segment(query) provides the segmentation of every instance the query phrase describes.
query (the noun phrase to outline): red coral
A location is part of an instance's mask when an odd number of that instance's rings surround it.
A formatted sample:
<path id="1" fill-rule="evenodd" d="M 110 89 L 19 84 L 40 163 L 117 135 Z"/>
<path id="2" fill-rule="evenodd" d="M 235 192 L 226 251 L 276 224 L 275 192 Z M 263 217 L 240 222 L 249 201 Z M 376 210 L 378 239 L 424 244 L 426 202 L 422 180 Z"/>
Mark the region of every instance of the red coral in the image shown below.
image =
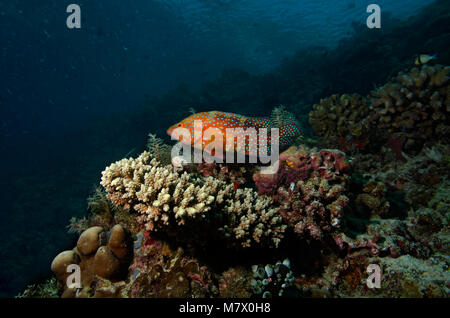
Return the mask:
<path id="1" fill-rule="evenodd" d="M 350 170 L 350 165 L 346 159 L 345 154 L 337 150 L 326 149 L 321 151 L 300 149 L 292 147 L 280 155 L 280 166 L 276 174 L 265 174 L 257 173 L 253 177 L 260 194 L 271 194 L 274 200 L 280 204 L 279 212 L 288 225 L 292 226 L 293 230 L 300 236 L 308 236 L 317 240 L 323 240 L 324 234 L 330 232 L 335 228 L 339 227 L 343 211 L 349 200 L 344 194 Z"/>
<path id="2" fill-rule="evenodd" d="M 312 174 L 320 173 L 320 177 L 329 180 L 337 180 L 350 171 L 350 165 L 342 151 L 326 149 L 319 152 L 302 150 L 295 147 L 291 147 L 280 155 L 278 172 L 274 174 L 265 174 L 257 173 L 253 175 L 253 179 L 260 194 L 265 194 L 273 192 L 281 184 L 290 184 L 293 182 L 302 181 L 310 178 Z"/>

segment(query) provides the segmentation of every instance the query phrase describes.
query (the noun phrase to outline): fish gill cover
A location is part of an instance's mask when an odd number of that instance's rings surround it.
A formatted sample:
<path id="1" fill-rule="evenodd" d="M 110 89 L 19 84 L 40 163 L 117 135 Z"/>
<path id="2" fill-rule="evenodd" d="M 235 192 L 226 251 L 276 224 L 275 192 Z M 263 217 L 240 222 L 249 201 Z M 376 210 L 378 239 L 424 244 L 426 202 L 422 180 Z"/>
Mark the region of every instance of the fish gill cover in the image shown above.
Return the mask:
<path id="1" fill-rule="evenodd" d="M 66 27 L 68 3 L 54 0 L 38 1 L 0 1 L 0 77 L 0 146 L 4 168 L 0 184 L 2 199 L 0 230 L 0 297 L 223 297 L 448 297 L 449 137 L 450 6 L 447 1 L 376 1 L 381 8 L 381 29 L 366 27 L 367 6 L 374 1 L 224 0 L 80 1 L 81 29 Z M 194 114 L 216 110 L 242 118 L 264 118 L 283 130 L 280 134 L 287 149 L 281 149 L 276 172 L 263 174 L 259 164 L 191 163 L 170 156 L 173 143 L 165 133 L 169 127 Z M 65 284 L 68 263 L 81 266 L 81 286 L 70 288 Z M 382 268 L 381 289 L 367 283 L 367 268 Z M 284 126 L 278 123 L 280 118 L 289 118 Z"/>

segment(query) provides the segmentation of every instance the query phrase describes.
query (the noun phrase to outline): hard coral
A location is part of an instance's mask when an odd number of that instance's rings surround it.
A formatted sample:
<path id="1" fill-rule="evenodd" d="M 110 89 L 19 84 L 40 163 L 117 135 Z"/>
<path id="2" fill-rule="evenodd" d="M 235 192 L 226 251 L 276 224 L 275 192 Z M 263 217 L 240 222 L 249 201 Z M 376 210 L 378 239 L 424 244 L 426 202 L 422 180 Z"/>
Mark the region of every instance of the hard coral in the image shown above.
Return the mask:
<path id="1" fill-rule="evenodd" d="M 224 298 L 248 298 L 252 295 L 251 290 L 251 276 L 249 271 L 242 267 L 235 268 L 231 268 L 222 273 L 219 282 L 219 290 L 220 292 L 219 297 Z"/>
<path id="2" fill-rule="evenodd" d="M 129 235 L 121 225 L 115 225 L 108 234 L 102 228 L 98 227 L 89 228 L 80 235 L 76 248 L 72 250 L 62 252 L 56 256 L 52 263 L 51 267 L 63 289 L 62 297 L 88 297 L 92 296 L 96 297 L 115 296 L 116 292 L 115 282 L 120 282 L 120 279 L 125 277 L 131 255 L 131 249 Z M 73 272 L 67 272 L 67 267 L 72 264 L 79 265 L 81 272 L 81 287 L 77 288 L 67 286 L 66 281 L 68 277 Z M 108 281 L 109 288 L 105 289 L 102 287 Z"/>
<path id="3" fill-rule="evenodd" d="M 185 172 L 180 175 L 171 171 L 168 167 L 162 167 L 148 152 L 144 152 L 136 159 L 124 159 L 109 166 L 103 173 L 101 184 L 105 187 L 109 199 L 115 204 L 123 208 L 137 211 L 142 215 L 138 218 L 148 231 L 158 231 L 162 230 L 168 233 L 180 233 L 179 230 L 192 228 L 192 233 L 202 234 L 209 233 L 214 237 L 217 233 L 216 229 L 221 229 L 225 239 L 232 245 L 240 245 L 244 247 L 255 245 L 277 246 L 282 238 L 285 227 L 273 206 L 272 198 L 259 198 L 252 189 L 235 189 L 233 185 L 211 177 L 196 177 Z M 197 231 L 203 225 L 204 231 Z"/>
<path id="4" fill-rule="evenodd" d="M 450 133 L 449 119 L 450 113 L 450 86 L 449 75 L 450 67 L 441 65 L 431 66 L 424 65 L 420 68 L 413 68 L 407 73 L 401 72 L 387 84 L 371 92 L 371 113 L 367 119 L 386 137 L 395 133 L 402 133 L 406 138 L 404 146 L 406 152 L 419 152 L 426 141 L 431 139 L 448 140 Z"/>
<path id="5" fill-rule="evenodd" d="M 264 266 L 252 265 L 253 278 L 251 282 L 252 289 L 254 294 L 261 296 L 264 298 L 280 297 L 284 296 L 286 290 L 289 290 L 293 285 L 295 278 L 292 272 L 289 259 L 285 259 L 283 262 L 279 261 L 274 265 L 270 264 Z"/>
<path id="6" fill-rule="evenodd" d="M 172 172 L 169 168 L 161 166 L 148 152 L 144 152 L 136 159 L 123 159 L 109 166 L 103 171 L 101 185 L 105 187 L 109 199 L 115 204 L 126 209 L 134 209 L 142 214 L 147 230 L 156 231 L 172 223 L 183 225 L 187 219 L 194 219 L 209 211 L 214 205 L 223 203 L 224 197 L 232 191 L 231 186 L 226 186 L 219 181 L 212 178 L 195 178 L 186 173 L 180 175 Z"/>
<path id="7" fill-rule="evenodd" d="M 195 165 L 195 171 L 205 177 L 211 176 L 215 178 L 227 182 L 225 183 L 233 184 L 234 188 L 242 187 L 253 174 L 256 167 L 251 165 L 228 164 L 214 163 L 202 163 Z"/>
<path id="8" fill-rule="evenodd" d="M 229 222 L 223 227 L 223 231 L 227 232 L 231 231 L 237 242 L 244 247 L 249 247 L 252 245 L 273 246 L 277 247 L 283 238 L 286 227 L 281 217 L 278 213 L 278 209 L 274 207 L 272 199 L 268 197 L 260 197 L 252 190 L 247 188 L 245 189 L 238 189 L 235 196 L 227 201 L 227 206 L 225 210 L 228 215 Z"/>
<path id="9" fill-rule="evenodd" d="M 303 149 L 292 147 L 280 155 L 280 167 L 277 173 L 272 175 L 267 175 L 259 173 L 253 176 L 260 193 L 266 193 L 272 195 L 274 201 L 280 204 L 279 213 L 283 218 L 294 230 L 301 237 L 310 237 L 322 241 L 324 233 L 330 232 L 334 229 L 339 227 L 344 208 L 349 200 L 345 193 L 350 170 L 350 166 L 343 153 L 333 150 L 324 150 L 320 151 Z"/>
<path id="10" fill-rule="evenodd" d="M 389 210 L 390 204 L 385 198 L 387 190 L 385 185 L 383 183 L 374 181 L 373 180 L 366 183 L 363 187 L 363 193 L 358 195 L 355 202 L 360 209 L 367 209 L 373 214 L 381 216 L 386 216 Z"/>
<path id="11" fill-rule="evenodd" d="M 123 297 L 139 298 L 144 297 L 190 297 L 194 298 L 215 296 L 218 292 L 218 288 L 214 285 L 210 272 L 195 259 L 185 254 L 183 248 L 172 248 L 164 242 L 153 238 L 146 232 L 137 234 L 137 238 L 134 245 L 134 258 L 131 265 L 126 286 L 121 290 L 120 295 Z"/>
<path id="12" fill-rule="evenodd" d="M 337 183 L 345 183 L 349 176 L 348 174 L 351 169 L 350 164 L 347 160 L 344 153 L 337 150 L 330 150 L 326 149 L 318 151 L 315 149 L 310 150 L 306 148 L 299 148 L 292 146 L 284 152 L 280 154 L 279 167 L 278 171 L 273 174 L 267 174 L 257 173 L 253 175 L 253 179 L 260 194 L 270 193 L 277 189 L 282 184 L 289 185 L 293 182 L 304 181 L 314 176 L 328 180 Z"/>
<path id="13" fill-rule="evenodd" d="M 313 105 L 313 110 L 309 115 L 309 122 L 313 127 L 315 132 L 321 139 L 324 144 L 330 147 L 337 147 L 342 144 L 342 140 L 362 141 L 369 138 L 370 126 L 366 119 L 369 112 L 366 99 L 358 94 L 349 95 L 345 94 L 343 95 L 333 95 L 325 99 L 321 99 L 319 104 Z"/>

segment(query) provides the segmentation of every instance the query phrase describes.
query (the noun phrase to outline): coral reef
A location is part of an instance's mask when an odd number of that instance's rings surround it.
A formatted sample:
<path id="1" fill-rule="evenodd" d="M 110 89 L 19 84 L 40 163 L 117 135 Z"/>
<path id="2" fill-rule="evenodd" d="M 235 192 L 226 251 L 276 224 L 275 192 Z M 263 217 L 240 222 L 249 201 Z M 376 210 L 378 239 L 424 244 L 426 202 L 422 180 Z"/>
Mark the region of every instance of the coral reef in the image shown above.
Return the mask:
<path id="1" fill-rule="evenodd" d="M 436 190 L 450 171 L 448 162 L 449 145 L 441 144 L 437 144 L 432 148 L 425 148 L 418 154 L 414 156 L 406 156 L 406 161 L 397 161 L 387 149 L 382 147 L 379 154 L 374 154 L 360 155 L 355 157 L 354 171 L 368 178 L 384 184 L 387 188 L 387 194 L 402 193 L 405 203 L 415 208 L 422 206 L 426 206 Z"/>
<path id="2" fill-rule="evenodd" d="M 251 284 L 254 294 L 262 296 L 262 298 L 280 297 L 285 296 L 285 291 L 292 287 L 295 280 L 293 273 L 290 268 L 291 267 L 289 259 L 285 259 L 283 262 L 279 261 L 274 265 L 270 264 L 264 266 L 252 265 L 253 278 Z"/>
<path id="3" fill-rule="evenodd" d="M 256 166 L 237 164 L 232 164 L 210 163 L 202 163 L 195 165 L 195 171 L 205 177 L 211 176 L 217 179 L 224 181 L 229 184 L 233 184 L 235 189 L 241 187 L 247 183 L 247 180 L 251 180 L 251 178 L 256 169 Z"/>
<path id="4" fill-rule="evenodd" d="M 109 297 L 116 296 L 116 290 L 104 286 L 105 281 L 109 281 L 112 285 L 126 275 L 132 255 L 130 235 L 121 225 L 115 225 L 107 234 L 102 227 L 92 227 L 84 231 L 80 236 L 78 240 L 77 245 L 73 250 L 63 251 L 55 257 L 51 265 L 51 269 L 55 274 L 62 289 L 62 297 Z M 81 286 L 68 285 L 67 280 L 73 271 L 67 271 L 68 265 L 78 265 L 80 269 Z"/>
<path id="5" fill-rule="evenodd" d="M 294 281 L 292 287 L 311 297 L 449 297 L 449 242 L 448 227 L 449 211 L 448 85 L 434 79 L 448 78 L 448 67 L 429 66 L 408 70 L 413 55 L 427 51 L 439 53 L 439 63 L 450 62 L 449 35 L 441 32 L 448 24 L 448 1 L 436 1 L 418 15 L 398 22 L 385 16 L 383 32 L 355 27 L 355 35 L 342 40 L 335 50 L 305 48 L 285 60 L 274 72 L 254 75 L 238 70 L 225 71 L 219 79 L 206 84 L 197 94 L 183 86 L 149 103 L 141 110 L 104 118 L 81 135 L 68 136 L 61 134 L 61 143 L 67 145 L 67 140 L 80 142 L 82 148 L 69 149 L 68 156 L 75 159 L 73 172 L 62 168 L 61 156 L 47 156 L 55 143 L 35 142 L 35 156 L 17 156 L 17 149 L 31 150 L 28 146 L 18 147 L 16 138 L 10 138 L 13 151 L 3 151 L 3 155 L 27 163 L 36 163 L 41 152 L 39 164 L 18 164 L 19 175 L 5 185 L 5 193 L 11 194 L 4 211 L 14 210 L 17 223 L 1 222 L 6 226 L 15 229 L 15 235 L 3 230 L 6 244 L 1 253 L 4 264 L 1 271 L 12 277 L 27 277 L 26 268 L 39 268 L 33 265 L 37 260 L 45 261 L 62 237 L 40 229 L 53 227 L 63 212 L 80 216 L 84 194 L 101 162 L 121 157 L 151 126 L 155 133 L 162 134 L 175 115 L 194 105 L 200 111 L 209 110 L 211 106 L 224 111 L 261 115 L 273 106 L 284 102 L 300 119 L 318 99 L 339 92 L 367 92 L 377 83 L 385 83 L 386 76 L 405 69 L 387 84 L 376 89 L 366 98 L 356 95 L 335 95 L 320 102 L 310 117 L 320 142 L 304 137 L 300 140 L 316 147 L 337 148 L 346 153 L 346 165 L 351 161 L 355 173 L 350 179 L 363 177 L 364 181 L 348 186 L 349 170 L 325 165 L 314 169 L 315 157 L 307 150 L 306 165 L 299 164 L 293 155 L 280 162 L 283 171 L 272 177 L 258 175 L 256 182 L 262 201 L 251 191 L 253 170 L 239 171 L 225 164 L 198 167 L 199 178 L 191 167 L 188 178 L 177 173 L 167 192 L 172 196 L 181 178 L 186 178 L 180 191 L 189 208 L 197 208 L 203 187 L 219 182 L 218 191 L 227 186 L 227 194 L 220 204 L 213 190 L 204 190 L 215 198 L 206 211 L 175 219 L 173 210 L 180 205 L 172 200 L 155 208 L 150 218 L 148 208 L 165 200 L 158 196 L 165 186 L 156 189 L 153 196 L 144 202 L 133 194 L 130 198 L 118 196 L 114 204 L 107 196 L 133 193 L 112 188 L 108 193 L 100 189 L 89 204 L 90 215 L 72 221 L 71 232 L 81 233 L 95 226 L 101 227 L 90 232 L 81 248 L 88 249 L 100 239 L 102 244 L 89 257 L 94 263 L 96 254 L 113 268 L 118 264 L 110 257 L 114 249 L 120 255 L 121 245 L 106 243 L 106 232 L 119 223 L 136 238 L 130 268 L 116 277 L 106 278 L 94 273 L 92 280 L 78 292 L 78 296 L 157 297 L 253 297 L 251 264 L 273 264 L 276 259 L 291 258 Z M 255 237 L 264 245 L 276 243 L 270 238 L 258 235 L 272 231 L 270 227 L 257 228 L 258 220 L 254 215 L 276 216 L 277 209 L 288 228 L 278 249 L 254 251 L 251 247 L 219 266 L 210 259 L 200 261 L 190 248 L 178 248 L 184 241 L 201 236 L 192 246 L 201 248 L 206 239 L 212 242 L 207 254 L 221 249 L 215 240 L 217 235 L 226 236 L 229 244 L 258 246 Z M 23 297 L 53 297 L 61 294 L 63 286 L 57 291 L 55 278 L 32 286 L 24 292 Z M 170 170 L 161 167 L 168 164 L 162 141 L 152 135 L 147 149 L 162 165 L 151 165 L 150 169 Z M 381 289 L 369 289 L 365 282 L 368 264 L 379 264 L 382 269 Z M 334 204 L 342 196 L 350 198 L 344 214 L 330 220 Z M 85 263 L 76 250 L 61 255 L 57 268 L 73 262 Z M 310 232 L 299 225 L 300 241 L 291 232 L 299 222 L 289 211 L 299 212 L 299 219 L 317 226 Z M 143 178 L 137 182 L 120 173 L 116 178 L 125 186 L 145 185 Z M 324 236 L 331 229 L 337 252 Z M 276 297 L 280 290 L 267 283 L 271 295 Z M 40 173 L 33 178 L 28 166 L 36 166 Z M 165 238 L 173 232 L 179 233 L 179 241 Z M 9 288 L 12 280 L 2 277 L 1 284 Z M 312 233 L 326 248 L 313 241 L 308 250 Z M 192 184 L 192 199 L 183 196 Z M 331 225 L 335 222 L 343 224 L 337 233 Z M 29 247 L 29 240 L 36 242 L 44 248 Z M 59 177 L 57 182 L 41 182 L 52 178 L 53 174 Z M 38 231 L 30 231 L 25 225 L 31 222 Z M 55 195 L 54 188 L 60 188 L 57 198 L 46 200 Z M 1 129 L 8 135 L 8 121 Z M 321 160 L 325 160 L 320 151 L 314 151 Z M 329 181 L 328 174 L 335 174 L 335 179 Z M 144 169 L 149 178 L 156 175 Z M 310 209 L 295 206 L 300 202 Z M 45 204 L 34 197 L 46 198 Z M 144 189 L 141 198 L 151 191 Z M 81 156 L 82 152 L 98 154 Z M 168 225 L 162 220 L 168 214 Z M 89 273 L 96 270 L 87 265 Z M 40 210 L 43 214 L 27 213 Z"/>
<path id="6" fill-rule="evenodd" d="M 310 150 L 293 146 L 280 155 L 280 167 L 276 174 L 255 174 L 253 178 L 260 193 L 266 193 L 271 194 L 273 198 L 280 206 L 279 212 L 287 224 L 292 227 L 299 236 L 306 236 L 322 241 L 324 232 L 330 232 L 340 226 L 343 210 L 348 202 L 348 198 L 345 194 L 347 182 L 349 178 L 350 166 L 342 152 L 331 150 L 324 150 L 318 151 L 314 149 Z"/>
<path id="7" fill-rule="evenodd" d="M 324 149 L 319 151 L 315 148 L 311 149 L 304 147 L 299 147 L 293 146 L 280 154 L 278 171 L 272 174 L 263 174 L 258 172 L 253 175 L 253 179 L 260 195 L 274 192 L 282 184 L 290 186 L 292 182 L 303 181 L 315 176 L 331 181 L 342 184 L 346 182 L 349 177 L 348 173 L 352 170 L 350 164 L 346 159 L 345 154 L 337 150 Z"/>
<path id="8" fill-rule="evenodd" d="M 309 120 L 322 144 L 329 147 L 335 147 L 352 154 L 366 150 L 376 150 L 381 140 L 394 151 L 397 160 L 405 160 L 403 153 L 417 154 L 426 143 L 433 147 L 433 140 L 438 140 L 448 143 L 450 135 L 449 117 L 450 107 L 449 89 L 450 85 L 449 74 L 450 67 L 441 65 L 431 66 L 425 65 L 420 68 L 413 68 L 407 72 L 400 72 L 386 84 L 372 91 L 367 99 L 356 94 L 350 95 L 333 95 L 329 98 L 321 99 L 319 104 L 313 105 Z"/>
<path id="9" fill-rule="evenodd" d="M 319 104 L 314 104 L 313 109 L 309 115 L 309 122 L 313 127 L 316 135 L 320 137 L 323 144 L 328 147 L 340 147 L 344 151 L 351 147 L 364 148 L 370 133 L 370 125 L 366 118 L 369 113 L 368 103 L 365 98 L 357 94 L 345 95 L 333 95 L 327 98 L 321 99 Z"/>
<path id="10" fill-rule="evenodd" d="M 124 159 L 111 165 L 103 171 L 101 184 L 105 187 L 109 199 L 116 205 L 128 210 L 132 209 L 140 213 L 139 219 L 148 231 L 157 231 L 163 229 L 168 232 L 180 233 L 183 227 L 198 229 L 202 222 L 208 233 L 215 230 L 211 223 L 218 222 L 222 233 L 230 242 L 241 241 L 241 246 L 249 248 L 251 240 L 256 244 L 268 244 L 272 246 L 277 246 L 282 238 L 285 227 L 281 222 L 281 217 L 277 216 L 271 199 L 258 197 L 252 189 L 241 189 L 235 190 L 234 186 L 211 177 L 195 177 L 185 172 L 180 175 L 172 171 L 167 167 L 162 167 L 148 152 L 144 152 L 136 159 Z M 235 234 L 230 238 L 230 231 Z"/>
<path id="11" fill-rule="evenodd" d="M 283 223 L 282 217 L 278 214 L 278 210 L 273 204 L 273 200 L 268 197 L 258 197 L 256 192 L 248 188 L 236 190 L 235 197 L 226 200 L 226 205 L 225 210 L 228 216 L 228 223 L 219 229 L 228 238 L 231 234 L 233 244 L 237 243 L 244 247 L 249 247 L 253 245 L 278 247 L 283 237 L 287 226 Z"/>
<path id="12" fill-rule="evenodd" d="M 387 190 L 386 186 L 383 183 L 372 180 L 364 184 L 362 191 L 364 192 L 358 195 L 355 201 L 356 204 L 361 210 L 368 209 L 372 215 L 386 216 L 389 211 L 390 204 L 385 198 Z"/>
<path id="13" fill-rule="evenodd" d="M 169 166 L 163 167 L 150 154 L 145 153 L 136 159 L 124 159 L 108 167 L 103 174 L 102 183 L 107 190 L 106 195 L 117 208 L 128 209 L 125 213 L 139 225 L 133 228 L 134 242 L 131 258 L 129 245 L 122 246 L 125 231 L 110 234 L 106 245 L 106 231 L 99 227 L 91 227 L 81 235 L 74 250 L 64 252 L 57 256 L 52 266 L 59 281 L 59 293 L 64 297 L 289 297 L 448 297 L 449 275 L 448 195 L 450 186 L 445 176 L 448 172 L 446 145 L 437 145 L 433 148 L 424 148 L 418 157 L 408 157 L 406 162 L 389 160 L 391 153 L 358 155 L 351 163 L 341 151 L 327 149 L 321 150 L 293 146 L 280 155 L 280 167 L 276 174 L 266 175 L 257 172 L 252 176 L 261 195 L 248 188 L 235 188 L 232 183 L 241 177 L 248 184 L 248 171 L 226 178 L 225 165 L 199 168 L 199 172 L 213 172 L 205 178 L 196 172 L 174 173 Z M 224 239 L 228 246 L 249 247 L 283 246 L 274 253 L 288 253 L 293 265 L 288 261 L 273 263 L 275 255 L 265 255 L 267 260 L 251 267 L 252 255 L 241 264 L 225 264 L 219 269 L 209 263 L 212 259 L 200 259 L 195 251 L 202 246 L 202 239 L 213 242 L 208 248 L 219 249 L 217 238 Z M 153 207 L 155 201 L 161 200 L 161 193 L 174 197 L 177 188 L 183 193 L 194 191 L 197 200 L 203 190 L 214 194 L 214 203 L 207 204 L 208 211 L 180 219 L 175 217 L 177 204 L 174 200 L 164 201 L 170 208 L 166 210 L 157 202 L 157 213 L 150 219 L 154 228 L 148 226 L 147 214 L 135 209 L 141 204 Z M 61 284 L 68 276 L 64 269 L 71 263 L 79 264 L 88 279 L 83 280 L 82 288 L 74 291 Z M 382 289 L 369 288 L 366 283 L 369 264 L 378 264 L 382 271 Z M 392 192 L 404 191 L 409 209 L 400 217 L 395 213 L 398 206 L 391 200 Z M 416 207 L 412 195 L 420 182 L 427 183 L 429 198 Z M 350 175 L 353 169 L 360 171 L 369 160 L 378 161 L 365 171 L 365 178 L 356 182 L 357 175 Z M 94 204 L 102 208 L 83 222 L 90 225 L 104 210 L 109 211 L 108 204 Z M 120 275 L 116 274 L 121 262 L 113 261 L 126 253 L 130 256 L 121 269 Z M 177 233 L 172 241 L 157 235 L 162 233 L 170 235 L 172 229 Z M 191 245 L 180 247 L 190 236 L 195 238 Z M 167 214 L 167 225 L 155 217 Z M 100 191 L 97 199 L 104 203 L 105 193 Z M 115 211 L 113 218 L 105 224 L 118 223 Z M 409 178 L 405 183 L 394 182 L 402 177 Z M 434 179 L 435 174 L 442 175 L 436 183 Z M 298 248 L 293 250 L 288 247 L 292 243 Z M 93 266 L 100 261 L 101 267 Z"/>
<path id="14" fill-rule="evenodd" d="M 431 66 L 424 65 L 420 68 L 413 68 L 408 72 L 401 72 L 388 83 L 381 87 L 371 92 L 371 113 L 368 119 L 372 124 L 376 126 L 381 135 L 387 137 L 396 133 L 401 133 L 405 139 L 403 147 L 406 152 L 415 153 L 420 151 L 425 142 L 433 140 L 449 141 L 450 133 L 449 119 L 450 113 L 450 98 L 449 94 L 450 86 L 449 75 L 450 67 L 441 65 Z"/>
<path id="15" fill-rule="evenodd" d="M 425 298 L 448 297 L 450 290 L 449 285 L 448 268 L 450 261 L 449 256 L 433 256 L 428 260 L 418 259 L 406 254 L 396 259 L 388 258 L 381 259 L 380 264 L 383 269 L 383 283 L 382 288 L 387 290 L 383 294 L 384 297 L 415 297 Z"/>
<path id="16" fill-rule="evenodd" d="M 173 249 L 166 243 L 150 236 L 148 232 L 140 233 L 136 234 L 136 239 L 134 243 L 134 256 L 133 261 L 129 268 L 128 277 L 126 281 L 126 285 L 120 290 L 120 297 L 140 298 L 145 297 L 173 297 L 177 298 L 182 297 L 187 297 L 196 298 L 217 296 L 218 292 L 218 288 L 214 283 L 211 272 L 204 266 L 201 265 L 196 259 L 186 255 L 182 248 L 177 248 Z"/>
<path id="17" fill-rule="evenodd" d="M 252 296 L 252 292 L 251 283 L 252 277 L 249 271 L 242 267 L 238 267 L 236 268 L 231 268 L 222 273 L 219 282 L 219 290 L 220 292 L 219 297 L 224 298 L 248 298 Z"/>
<path id="18" fill-rule="evenodd" d="M 448 256 L 434 256 L 427 260 L 419 259 L 406 255 L 396 258 L 383 257 L 383 258 L 370 256 L 366 251 L 358 251 L 343 258 L 331 258 L 329 264 L 320 277 L 310 277 L 300 278 L 296 280 L 303 295 L 310 297 L 377 297 L 392 298 L 407 297 L 412 298 L 449 297 L 449 277 L 447 271 L 449 260 Z M 366 282 L 368 278 L 367 269 L 370 264 L 377 264 L 381 270 L 381 277 L 380 288 L 369 288 Z"/>
<path id="19" fill-rule="evenodd" d="M 231 191 L 230 187 L 220 187 L 224 184 L 212 178 L 203 179 L 190 177 L 186 172 L 180 176 L 162 165 L 147 152 L 143 152 L 137 159 L 124 159 L 109 166 L 102 173 L 102 179 L 101 183 L 107 192 L 107 196 L 114 204 L 128 210 L 133 209 L 143 214 L 142 218 L 146 225 L 146 229 L 151 231 L 163 228 L 171 222 L 180 225 L 184 224 L 188 218 L 195 218 L 209 211 L 215 203 L 219 204 L 223 202 L 225 196 Z"/>
<path id="20" fill-rule="evenodd" d="M 438 104 L 436 90 L 442 98 L 448 69 L 437 66 L 413 70 L 399 76 L 372 94 L 372 109 L 366 107 L 366 100 L 358 95 L 336 95 L 321 102 L 335 118 L 333 131 L 318 133 L 321 144 L 333 145 L 344 150 L 311 148 L 304 146 L 293 146 L 280 154 L 278 170 L 272 174 L 262 174 L 257 166 L 246 165 L 206 164 L 180 166 L 174 171 L 171 166 L 161 164 L 154 153 L 145 152 L 136 158 L 122 159 L 103 170 L 101 184 L 106 191 L 97 189 L 88 202 L 92 215 L 72 222 L 72 229 L 82 233 L 74 250 L 62 252 L 55 258 L 52 267 L 59 282 L 58 296 L 69 297 L 288 297 L 292 296 L 327 297 L 448 297 L 449 293 L 449 179 L 450 149 L 446 137 L 438 138 L 434 130 L 426 142 L 406 127 L 398 130 L 395 123 L 403 119 L 401 112 L 414 112 L 418 98 L 431 109 Z M 74 290 L 62 285 L 68 275 L 65 271 L 68 264 L 79 264 L 85 277 L 79 290 Z M 366 283 L 369 264 L 381 267 L 381 288 L 372 288 Z M 392 124 L 379 125 L 380 115 L 384 106 L 395 108 Z M 393 93 L 398 89 L 408 99 L 405 87 L 413 91 L 411 104 Z M 317 106 L 310 120 L 320 127 L 320 120 Z M 434 123 L 446 126 L 445 118 L 434 118 Z M 130 233 L 125 228 L 130 228 L 135 240 L 131 252 Z M 272 115 L 286 116 L 281 106 Z M 239 256 L 228 260 L 228 252 Z M 409 85 L 405 76 L 415 79 Z M 288 257 L 292 261 L 274 262 Z M 354 151 L 349 145 L 365 151 Z M 447 96 L 439 107 L 447 104 Z"/>

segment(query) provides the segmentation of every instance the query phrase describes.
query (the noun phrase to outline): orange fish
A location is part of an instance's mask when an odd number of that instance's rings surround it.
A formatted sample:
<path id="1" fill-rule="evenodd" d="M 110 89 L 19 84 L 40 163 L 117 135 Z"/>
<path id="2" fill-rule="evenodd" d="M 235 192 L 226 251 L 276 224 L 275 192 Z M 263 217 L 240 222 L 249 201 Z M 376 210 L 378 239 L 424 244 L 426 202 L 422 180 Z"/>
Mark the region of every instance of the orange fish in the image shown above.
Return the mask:
<path id="1" fill-rule="evenodd" d="M 289 121 L 278 127 L 273 119 L 267 118 L 249 117 L 237 114 L 217 111 L 211 111 L 209 112 L 203 112 L 194 114 L 184 119 L 178 123 L 170 127 L 166 132 L 170 135 L 178 128 L 184 128 L 188 130 L 190 135 L 186 138 L 180 136 L 178 140 L 184 143 L 188 143 L 190 136 L 190 144 L 197 148 L 203 150 L 213 141 L 208 138 L 205 138 L 204 134 L 207 129 L 212 128 L 221 133 L 223 137 L 223 148 L 226 151 L 235 151 L 243 153 L 247 155 L 252 148 L 251 146 L 254 142 L 258 147 L 258 140 L 260 140 L 262 127 L 267 129 L 267 138 L 266 143 L 270 153 L 271 138 L 270 134 L 271 128 L 279 128 L 279 146 L 283 147 L 292 143 L 293 138 L 301 134 L 299 126 L 296 121 Z M 250 128 L 255 128 L 256 135 L 250 135 L 246 137 L 242 136 L 242 132 L 239 128 L 246 130 Z M 234 138 L 234 145 L 226 145 L 227 138 Z M 201 127 L 193 125 L 195 121 L 201 121 Z M 235 131 L 225 130 L 232 127 Z M 230 146 L 235 148 L 230 150 Z M 194 139 L 197 135 L 197 140 Z M 215 153 L 210 154 L 215 155 Z"/>
<path id="2" fill-rule="evenodd" d="M 294 163 L 292 161 L 286 160 L 285 159 L 286 164 L 291 168 L 295 167 L 294 166 Z"/>

